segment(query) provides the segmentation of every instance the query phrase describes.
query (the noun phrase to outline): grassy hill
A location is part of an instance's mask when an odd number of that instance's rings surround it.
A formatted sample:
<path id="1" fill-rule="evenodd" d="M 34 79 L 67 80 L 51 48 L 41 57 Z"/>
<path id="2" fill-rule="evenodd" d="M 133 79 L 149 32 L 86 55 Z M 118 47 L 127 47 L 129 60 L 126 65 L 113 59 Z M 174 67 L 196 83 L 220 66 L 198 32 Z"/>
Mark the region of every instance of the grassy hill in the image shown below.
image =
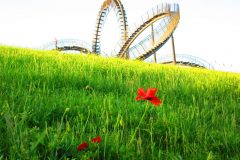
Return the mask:
<path id="1" fill-rule="evenodd" d="M 107 58 L 91 55 L 74 55 L 60 54 L 54 51 L 39 51 L 1 46 L 0 52 L 0 159 L 64 159 L 68 158 L 83 159 L 207 159 L 240 159 L 240 75 L 237 74 L 190 68 L 184 68 L 168 65 L 149 64 L 142 62 Z M 146 101 L 135 101 L 138 88 L 151 88 L 158 88 L 157 96 L 164 101 L 158 108 Z M 77 152 L 77 146 L 83 142 L 89 142 L 89 148 Z M 92 138 L 98 136 L 103 139 L 99 144 L 90 142 Z"/>

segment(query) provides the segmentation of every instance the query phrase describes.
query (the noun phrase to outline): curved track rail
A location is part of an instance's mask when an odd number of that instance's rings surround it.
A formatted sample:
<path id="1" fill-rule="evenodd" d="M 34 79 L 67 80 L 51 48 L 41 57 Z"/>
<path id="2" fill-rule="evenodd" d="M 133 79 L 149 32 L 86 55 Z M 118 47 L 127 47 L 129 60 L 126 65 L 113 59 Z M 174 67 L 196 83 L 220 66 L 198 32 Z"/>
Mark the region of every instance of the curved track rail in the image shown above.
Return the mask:
<path id="1" fill-rule="evenodd" d="M 214 67 L 208 62 L 198 57 L 184 54 L 177 54 L 176 57 L 176 63 L 181 65 L 195 67 L 205 68 L 210 69 L 214 69 Z M 165 64 L 172 63 L 172 57 L 168 56 L 163 56 L 158 58 L 159 59 L 159 63 Z"/>
<path id="2" fill-rule="evenodd" d="M 46 50 L 51 50 L 68 51 L 78 51 L 84 53 L 90 53 L 91 51 L 90 47 L 91 48 L 89 44 L 83 41 L 75 39 L 60 39 L 62 40 L 58 40 L 47 43 L 42 46 L 41 49 Z"/>
<path id="3" fill-rule="evenodd" d="M 96 25 L 96 29 L 94 35 L 92 47 L 92 51 L 95 53 L 99 54 L 101 51 L 101 32 L 105 22 L 107 16 L 111 9 L 113 8 L 118 18 L 119 24 L 119 26 L 121 30 L 121 41 L 124 42 L 128 39 L 128 34 L 127 29 L 128 25 L 127 22 L 127 18 L 125 10 L 123 5 L 120 0 L 105 0 L 99 12 L 97 19 Z"/>
<path id="4" fill-rule="evenodd" d="M 152 34 L 150 34 L 144 39 L 137 44 L 129 48 L 129 53 L 132 53 L 129 55 L 131 59 L 137 59 L 142 60 L 146 59 L 156 52 L 167 42 L 175 30 L 178 22 L 179 22 L 179 14 L 173 14 L 173 16 L 163 18 L 160 24 L 155 28 L 153 32 L 154 36 L 154 40 L 156 40 L 157 41 L 153 44 L 155 45 L 150 45 L 150 43 L 152 40 Z"/>
<path id="5" fill-rule="evenodd" d="M 149 57 L 150 56 L 164 45 L 171 36 L 176 28 L 180 18 L 179 5 L 177 4 L 169 5 L 171 4 L 162 4 L 155 7 L 149 11 L 143 16 L 142 17 L 142 23 L 136 27 L 136 28 L 130 35 L 123 45 L 120 43 L 119 47 L 120 49 L 117 54 L 118 57 L 127 57 L 127 58 L 131 57 L 134 58 L 130 55 L 134 49 L 138 52 L 138 56 L 134 57 L 135 59 L 139 59 L 143 60 Z M 162 24 L 161 28 L 159 27 L 154 31 L 154 36 L 159 38 L 155 44 L 153 46 L 149 45 L 151 41 L 151 35 L 146 38 L 145 37 L 144 43 L 148 42 L 148 46 L 144 46 L 140 43 L 129 50 L 130 47 L 139 35 L 150 26 L 152 25 L 159 20 L 163 20 L 164 24 Z M 155 34 L 159 32 L 159 33 L 162 33 L 161 36 Z M 115 51 L 116 53 L 116 48 Z"/>

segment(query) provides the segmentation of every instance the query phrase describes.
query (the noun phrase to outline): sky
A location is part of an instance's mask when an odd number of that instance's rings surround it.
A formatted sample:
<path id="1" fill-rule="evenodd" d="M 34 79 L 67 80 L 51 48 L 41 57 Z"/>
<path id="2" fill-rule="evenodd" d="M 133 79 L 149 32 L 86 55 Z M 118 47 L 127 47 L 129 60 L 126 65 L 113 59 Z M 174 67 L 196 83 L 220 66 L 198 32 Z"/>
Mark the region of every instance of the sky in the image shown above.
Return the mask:
<path id="1" fill-rule="evenodd" d="M 237 72 L 240 73 L 240 53 L 239 49 L 240 43 L 239 39 L 240 35 L 240 0 L 168 0 L 164 1 L 156 0 L 121 0 L 124 6 L 127 14 L 129 27 L 131 26 L 147 11 L 156 5 L 164 2 L 171 3 L 179 3 L 180 7 L 180 21 L 176 30 L 174 33 L 176 54 L 186 54 L 202 58 L 212 64 L 218 70 Z M 38 48 L 46 43 L 54 40 L 54 38 L 59 39 L 79 39 L 85 41 L 91 45 L 95 28 L 97 15 L 104 0 L 0 0 L 0 44 L 5 45 L 32 48 Z M 113 11 L 109 13 L 104 26 L 101 39 L 102 49 L 105 52 L 111 52 L 115 47 L 120 38 L 117 19 Z M 171 40 L 166 45 L 157 52 L 157 56 L 168 55 L 172 54 Z"/>

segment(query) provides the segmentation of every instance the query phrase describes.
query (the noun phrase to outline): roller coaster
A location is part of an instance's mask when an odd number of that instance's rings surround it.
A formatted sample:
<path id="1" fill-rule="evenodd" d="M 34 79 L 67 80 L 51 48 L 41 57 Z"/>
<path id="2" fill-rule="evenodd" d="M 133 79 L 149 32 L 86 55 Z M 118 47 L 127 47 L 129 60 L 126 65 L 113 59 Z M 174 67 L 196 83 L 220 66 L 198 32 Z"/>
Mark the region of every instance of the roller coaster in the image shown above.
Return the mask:
<path id="1" fill-rule="evenodd" d="M 76 39 L 63 39 L 59 40 L 55 39 L 57 40 L 44 44 L 45 45 L 41 46 L 41 49 L 46 50 L 50 50 L 67 51 L 78 51 L 84 53 L 90 53 L 91 51 L 90 47 L 91 48 L 89 44 L 83 41 Z"/>
<path id="2" fill-rule="evenodd" d="M 179 65 L 187 66 L 192 67 L 204 68 L 209 69 L 214 69 L 213 65 L 212 65 L 203 59 L 202 59 L 198 57 L 185 54 L 176 54 L 176 63 Z M 158 58 L 159 63 L 163 64 L 167 64 L 172 63 L 173 59 L 172 61 L 172 56 L 166 55 L 168 56 L 162 56 Z"/>
<path id="3" fill-rule="evenodd" d="M 153 55 L 156 63 L 157 62 L 156 53 L 171 37 L 172 41 L 172 47 L 173 51 L 172 55 L 172 59 L 167 62 L 177 64 L 177 59 L 175 54 L 175 50 L 173 34 L 179 22 L 180 18 L 180 10 L 178 4 L 169 4 L 167 3 L 158 5 L 148 11 L 142 16 L 140 18 L 138 23 L 137 21 L 131 29 L 128 25 L 127 15 L 121 0 L 105 0 L 101 7 L 97 17 L 94 35 L 93 36 L 92 47 L 85 42 L 77 40 L 57 40 L 44 45 L 41 49 L 46 49 L 50 50 L 55 49 L 61 51 L 65 51 L 72 50 L 79 51 L 85 53 L 92 53 L 100 55 L 104 53 L 101 50 L 101 37 L 103 28 L 107 17 L 110 11 L 113 10 L 116 15 L 121 33 L 121 39 L 109 56 L 130 59 L 145 60 Z M 139 36 L 140 35 L 148 29 L 146 28 L 151 28 L 151 33 L 149 34 L 138 43 L 134 43 Z M 194 66 L 199 66 L 209 68 L 204 65 L 198 61 L 193 61 L 196 63 L 188 63 Z M 188 58 L 189 61 L 192 58 Z"/>

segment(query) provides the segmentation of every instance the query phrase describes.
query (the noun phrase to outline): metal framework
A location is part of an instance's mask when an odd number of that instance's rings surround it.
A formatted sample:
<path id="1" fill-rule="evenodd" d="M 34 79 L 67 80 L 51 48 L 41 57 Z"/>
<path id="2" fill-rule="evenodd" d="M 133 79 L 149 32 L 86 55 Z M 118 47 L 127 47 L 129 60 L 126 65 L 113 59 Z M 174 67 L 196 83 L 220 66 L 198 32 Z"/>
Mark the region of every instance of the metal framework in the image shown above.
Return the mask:
<path id="1" fill-rule="evenodd" d="M 42 49 L 53 50 L 66 51 L 71 50 L 86 53 L 104 54 L 101 50 L 101 32 L 109 12 L 113 9 L 118 19 L 119 25 L 121 32 L 121 38 L 111 55 L 117 57 L 142 60 L 149 60 L 149 57 L 153 55 L 155 63 L 157 63 L 156 53 L 171 37 L 172 41 L 172 56 L 162 57 L 161 56 L 160 63 L 165 63 L 182 64 L 190 66 L 201 67 L 211 69 L 214 67 L 204 60 L 193 56 L 187 55 L 175 55 L 175 50 L 173 34 L 179 22 L 180 18 L 180 12 L 178 4 L 169 4 L 167 3 L 158 5 L 151 9 L 140 18 L 140 21 L 135 23 L 133 28 L 129 28 L 127 20 L 126 12 L 123 5 L 120 0 L 105 0 L 101 7 L 97 18 L 95 30 L 93 38 L 92 46 L 82 41 L 74 39 L 67 39 L 54 41 L 46 44 L 41 47 Z M 134 45 L 135 40 L 149 27 L 151 27 L 151 33 L 138 43 Z M 155 23 L 157 27 L 154 28 Z"/>
<path id="2" fill-rule="evenodd" d="M 186 66 L 197 67 L 210 69 L 214 69 L 214 67 L 208 62 L 198 57 L 184 54 L 177 54 L 176 57 L 176 64 L 184 65 Z M 165 64 L 172 63 L 172 57 L 170 56 L 163 56 L 158 58 L 159 62 L 160 63 Z"/>
<path id="3" fill-rule="evenodd" d="M 106 0 L 101 7 L 97 18 L 96 27 L 93 39 L 92 50 L 94 53 L 99 54 L 101 51 L 101 32 L 105 22 L 107 16 L 111 9 L 113 8 L 115 12 L 117 17 L 118 17 L 119 25 L 121 32 L 121 41 L 124 42 L 128 39 L 128 33 L 127 29 L 128 25 L 127 22 L 127 18 L 125 10 L 123 5 L 120 0 Z"/>
<path id="4" fill-rule="evenodd" d="M 172 35 L 177 26 L 180 17 L 178 4 L 171 5 L 166 3 L 158 5 L 150 10 L 140 18 L 142 20 L 138 23 L 135 23 L 134 28 L 130 30 L 134 32 L 129 32 L 128 24 L 127 19 L 126 12 L 123 5 L 120 0 L 105 0 L 101 7 L 97 18 L 96 25 L 92 44 L 92 48 L 85 42 L 78 40 L 59 40 L 56 42 L 51 42 L 40 48 L 47 49 L 56 49 L 60 51 L 74 50 L 84 52 L 92 52 L 96 54 L 101 54 L 101 32 L 108 14 L 113 8 L 118 19 L 119 25 L 121 32 L 121 37 L 120 41 L 117 46 L 111 54 L 118 57 L 144 60 L 150 56 L 162 47 Z M 157 28 L 153 29 L 151 34 L 138 44 L 134 46 L 131 46 L 136 38 L 145 30 L 161 19 L 163 23 L 158 26 Z M 151 42 L 152 46 L 148 44 Z"/>
<path id="5" fill-rule="evenodd" d="M 160 4 L 162 5 L 158 5 L 150 10 L 141 18 L 142 22 L 140 25 L 134 25 L 138 27 L 136 27 L 127 40 L 123 45 L 120 45 L 120 50 L 115 49 L 115 53 L 116 51 L 118 52 L 117 56 L 122 57 L 127 57 L 133 59 L 138 59 L 143 60 L 149 57 L 162 47 L 168 40 L 171 37 L 179 22 L 180 16 L 179 9 L 179 5 L 177 4 L 169 5 L 171 4 Z M 154 41 L 155 41 L 154 45 L 150 45 L 152 40 L 152 33 L 148 35 L 145 39 L 136 45 L 135 46 L 131 46 L 136 38 L 145 30 L 156 22 L 161 21 L 160 25 L 153 31 L 154 35 Z"/>
<path id="6" fill-rule="evenodd" d="M 91 48 L 89 44 L 83 41 L 75 39 L 59 39 L 61 40 L 57 40 L 44 44 L 41 48 L 41 49 L 46 50 L 51 50 L 68 51 L 78 51 L 84 53 L 91 53 L 91 49 L 89 48 Z"/>

